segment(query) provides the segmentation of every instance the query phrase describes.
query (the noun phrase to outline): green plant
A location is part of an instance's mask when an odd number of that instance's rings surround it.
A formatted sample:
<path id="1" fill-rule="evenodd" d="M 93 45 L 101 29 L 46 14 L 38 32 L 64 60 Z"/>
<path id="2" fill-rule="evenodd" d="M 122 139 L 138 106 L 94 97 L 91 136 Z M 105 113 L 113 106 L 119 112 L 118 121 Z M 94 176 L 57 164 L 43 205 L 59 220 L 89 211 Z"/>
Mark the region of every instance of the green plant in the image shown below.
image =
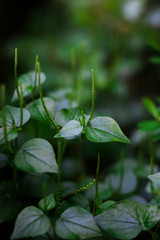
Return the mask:
<path id="1" fill-rule="evenodd" d="M 111 186 L 111 178 L 108 182 L 110 191 L 103 199 L 100 189 L 101 185 L 99 181 L 100 169 L 100 154 L 98 154 L 97 167 L 94 179 L 83 185 L 78 185 L 70 191 L 65 191 L 62 180 L 62 165 L 66 147 L 71 142 L 84 142 L 84 135 L 88 141 L 98 143 L 117 142 L 126 143 L 130 143 L 129 139 L 124 135 L 116 121 L 109 117 L 103 116 L 94 117 L 95 93 L 95 83 L 94 70 L 92 70 L 92 102 L 90 115 L 85 114 L 84 110 L 79 106 L 73 107 L 68 109 L 64 108 L 56 112 L 56 103 L 51 97 L 43 97 L 41 85 L 45 81 L 46 77 L 40 70 L 40 64 L 36 56 L 35 71 L 27 73 L 17 78 L 17 49 L 15 52 L 15 81 L 16 89 L 13 95 L 12 102 L 20 107 L 5 105 L 5 86 L 1 84 L 1 102 L 2 109 L 0 113 L 0 143 L 3 147 L 3 153 L 0 155 L 4 166 L 9 163 L 9 169 L 12 169 L 12 179 L 8 182 L 3 181 L 0 190 L 0 222 L 11 221 L 16 217 L 15 224 L 11 239 L 18 239 L 29 238 L 38 239 L 37 236 L 43 236 L 39 239 L 84 239 L 98 237 L 106 240 L 106 234 L 121 239 L 133 239 L 142 231 L 150 231 L 153 236 L 152 240 L 157 238 L 156 232 L 151 230 L 157 223 L 160 219 L 160 211 L 158 206 L 150 205 L 144 206 L 136 201 L 132 200 L 108 201 L 103 202 L 107 195 L 112 196 L 114 190 Z M 121 160 L 120 175 L 120 179 L 116 193 L 120 195 L 123 185 L 123 181 L 125 176 L 124 155 L 122 152 Z M 93 200 L 89 201 L 83 193 L 92 189 L 95 191 Z M 24 131 L 28 131 L 32 127 L 35 132 L 33 137 L 28 134 L 28 139 L 23 141 Z M 36 197 L 37 205 L 34 204 L 30 205 L 31 200 L 24 199 L 26 193 L 32 197 Z M 160 176 L 151 175 L 149 178 L 153 181 Z M 48 140 L 43 136 L 44 132 L 49 134 Z M 152 111 L 157 118 L 157 115 L 152 106 Z M 74 64 L 73 62 L 73 71 L 75 76 Z M 39 91 L 39 99 L 37 92 L 37 87 Z M 24 125 L 29 125 L 26 129 Z"/>

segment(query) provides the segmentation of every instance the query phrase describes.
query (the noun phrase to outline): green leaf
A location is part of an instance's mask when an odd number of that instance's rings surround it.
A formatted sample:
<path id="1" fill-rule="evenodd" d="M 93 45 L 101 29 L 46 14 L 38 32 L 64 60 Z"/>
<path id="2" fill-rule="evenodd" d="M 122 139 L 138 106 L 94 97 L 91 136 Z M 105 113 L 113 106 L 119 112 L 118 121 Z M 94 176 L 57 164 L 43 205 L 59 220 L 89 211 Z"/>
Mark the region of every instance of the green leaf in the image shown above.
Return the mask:
<path id="1" fill-rule="evenodd" d="M 55 117 L 55 121 L 58 125 L 63 126 L 68 123 L 68 122 L 72 120 L 76 120 L 78 121 L 80 119 L 81 115 L 81 109 L 78 107 L 74 107 L 76 108 L 63 109 L 57 112 Z"/>
<path id="2" fill-rule="evenodd" d="M 20 85 L 21 83 L 23 93 L 23 97 L 25 97 L 29 95 L 33 91 L 35 84 L 35 72 L 31 72 L 24 74 L 19 77 L 18 81 L 18 85 Z M 12 99 L 12 101 L 14 101 L 18 100 L 18 97 L 17 92 L 15 89 Z M 46 78 L 45 74 L 41 72 L 40 79 L 41 77 L 41 85 L 44 81 L 45 83 Z M 36 86 L 38 86 L 38 79 L 37 82 Z M 37 74 L 37 80 L 38 78 L 38 72 Z M 20 92 L 20 88 L 19 86 L 19 90 Z"/>
<path id="3" fill-rule="evenodd" d="M 12 127 L 6 127 L 8 139 L 8 141 L 15 140 L 13 139 L 17 138 L 18 134 L 17 130 L 15 129 L 10 128 Z M 0 145 L 4 144 L 5 142 L 4 133 L 4 129 L 2 126 L 0 129 Z"/>
<path id="4" fill-rule="evenodd" d="M 39 208 L 40 208 L 44 211 L 48 211 L 52 210 L 55 206 L 56 204 L 55 200 L 54 195 L 52 192 L 51 194 L 44 198 L 40 200 L 38 204 Z"/>
<path id="5" fill-rule="evenodd" d="M 141 231 L 142 229 L 140 224 L 137 218 L 137 209 L 140 205 L 141 208 L 141 205 L 137 202 L 130 200 L 123 200 L 123 201 L 116 203 L 112 205 L 105 211 L 99 215 L 98 214 L 95 218 L 96 222 L 100 227 L 103 231 L 107 232 L 113 236 L 123 240 L 126 239 L 132 239 L 136 237 Z"/>
<path id="6" fill-rule="evenodd" d="M 50 123 L 48 119 L 45 111 L 42 105 L 41 100 L 42 99 L 38 99 L 31 103 L 26 107 L 30 113 L 32 119 L 38 120 L 39 121 L 43 123 L 48 126 L 49 124 L 50 126 Z M 44 97 L 44 101 L 48 110 L 52 117 L 54 117 L 55 111 L 55 104 L 54 100 L 50 99 L 52 98 Z"/>
<path id="7" fill-rule="evenodd" d="M 150 175 L 148 177 L 152 182 L 156 184 L 160 184 L 160 172 L 158 172 L 158 173 Z"/>
<path id="8" fill-rule="evenodd" d="M 28 237 L 33 237 L 41 235 L 45 233 L 49 230 L 51 224 L 49 218 L 39 209 L 33 206 L 29 206 L 22 210 L 18 216 L 16 221 L 14 230 L 11 236 L 11 239 L 16 239 Z"/>
<path id="9" fill-rule="evenodd" d="M 145 206 L 142 210 L 140 217 L 142 229 L 144 231 L 148 230 L 155 226 L 155 225 L 160 219 L 160 207 L 158 206 L 154 206 L 150 205 L 152 206 Z"/>
<path id="10" fill-rule="evenodd" d="M 152 115 L 155 119 L 159 120 L 159 114 L 157 109 L 153 101 L 149 98 L 144 98 L 143 100 L 144 104 L 147 109 Z"/>
<path id="11" fill-rule="evenodd" d="M 31 172 L 46 172 L 57 173 L 57 169 L 58 169 L 55 157 L 54 151 L 51 144 L 47 141 L 43 139 L 37 138 L 36 138 L 26 142 L 22 147 L 20 151 L 19 150 L 14 160 L 16 165 L 19 169 Z"/>
<path id="12" fill-rule="evenodd" d="M 72 138 L 76 137 L 82 132 L 83 128 L 80 123 L 80 122 L 76 120 L 72 120 L 68 122 L 54 137 L 55 138 L 64 138 L 69 139 L 67 138 Z"/>
<path id="13" fill-rule="evenodd" d="M 8 158 L 5 154 L 1 153 L 0 154 L 0 168 L 1 168 L 5 167 L 8 163 Z"/>
<path id="14" fill-rule="evenodd" d="M 66 239 L 83 239 L 96 237 L 101 236 L 101 232 L 97 225 L 96 224 L 94 219 L 91 213 L 84 209 L 80 207 L 70 207 L 61 215 L 60 219 L 57 220 L 56 225 L 56 234 L 60 237 Z"/>
<path id="15" fill-rule="evenodd" d="M 86 127 L 85 132 L 87 139 L 93 142 L 109 142 L 116 141 L 126 143 L 130 143 L 129 139 L 124 135 L 119 126 L 112 118 L 106 117 L 98 117 L 92 120 L 91 120 L 90 124 Z"/>
<path id="16" fill-rule="evenodd" d="M 160 128 L 160 123 L 156 121 L 143 121 L 139 123 L 138 124 L 139 130 L 144 131 L 154 131 Z"/>
<path id="17" fill-rule="evenodd" d="M 154 64 L 158 64 L 159 66 L 160 62 L 160 57 L 154 56 L 150 58 L 150 62 Z"/>
<path id="18" fill-rule="evenodd" d="M 7 105 L 5 107 L 6 121 L 6 125 L 13 128 L 18 127 L 20 127 L 21 121 L 21 109 L 19 108 Z M 23 120 L 22 125 L 24 125 L 30 118 L 30 114 L 24 107 L 23 110 Z M 3 111 L 0 111 L 0 126 L 3 126 Z"/>
<path id="19" fill-rule="evenodd" d="M 8 194 L 4 195 L 6 196 L 0 195 L 0 223 L 8 221 L 15 217 L 21 209 L 21 207 L 20 203 L 19 203 L 13 198 Z"/>

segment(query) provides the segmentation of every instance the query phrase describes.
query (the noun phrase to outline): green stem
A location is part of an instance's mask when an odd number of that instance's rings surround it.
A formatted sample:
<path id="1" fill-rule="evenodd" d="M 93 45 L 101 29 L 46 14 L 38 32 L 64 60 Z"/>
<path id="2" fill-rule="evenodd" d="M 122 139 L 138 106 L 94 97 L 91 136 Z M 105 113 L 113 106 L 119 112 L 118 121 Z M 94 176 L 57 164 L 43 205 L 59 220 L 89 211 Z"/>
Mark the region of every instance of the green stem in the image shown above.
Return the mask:
<path id="1" fill-rule="evenodd" d="M 96 212 L 99 202 L 99 196 L 98 185 L 99 179 L 100 165 L 100 152 L 98 155 L 97 165 L 96 172 L 96 182 L 95 195 L 95 199 L 93 209 L 93 214 L 96 214 Z"/>
<path id="2" fill-rule="evenodd" d="M 11 146 L 9 141 L 8 140 L 7 129 L 6 122 L 6 118 L 5 103 L 5 86 L 3 83 L 1 86 L 1 99 L 2 111 L 3 123 L 4 131 L 4 135 L 5 143 L 7 147 L 10 154 L 13 155 L 14 155 L 14 152 Z"/>
<path id="3" fill-rule="evenodd" d="M 20 117 L 21 115 L 20 122 L 20 128 L 22 128 L 23 122 L 23 91 L 21 83 L 20 86 Z"/>
<path id="4" fill-rule="evenodd" d="M 67 200 L 72 197 L 80 193 L 81 192 L 88 190 L 96 181 L 96 179 L 93 180 L 93 181 L 84 187 L 82 187 L 78 189 L 76 189 L 76 190 L 61 198 L 61 201 Z"/>
<path id="5" fill-rule="evenodd" d="M 150 161 L 150 174 L 151 176 L 154 172 L 154 153 L 153 146 L 152 131 L 149 136 L 149 147 Z M 154 188 L 152 181 L 149 183 L 151 184 L 151 188 L 152 196 L 154 196 L 155 195 Z"/>
<path id="6" fill-rule="evenodd" d="M 17 48 L 15 48 L 15 52 L 14 67 L 14 76 L 15 82 L 17 93 L 17 94 L 20 100 L 20 92 L 18 86 L 17 70 L 18 60 L 18 53 Z"/>
<path id="7" fill-rule="evenodd" d="M 32 97 L 34 101 L 35 99 L 35 95 L 37 83 L 37 74 L 38 70 L 37 67 L 38 59 L 38 55 L 36 55 L 35 62 L 35 77 L 34 86 L 32 92 Z"/>
<path id="8" fill-rule="evenodd" d="M 82 119 L 83 129 L 84 134 L 85 132 L 85 120 L 84 111 L 82 109 L 81 113 L 82 115 Z"/>
<path id="9" fill-rule="evenodd" d="M 42 105 L 45 112 L 49 121 L 54 127 L 57 132 L 61 131 L 60 130 L 60 127 L 56 124 L 48 110 L 44 100 L 43 97 L 42 89 L 41 88 L 40 73 L 40 66 L 39 62 L 37 62 L 38 78 L 39 93 Z"/>
<path id="10" fill-rule="evenodd" d="M 91 70 L 92 74 L 92 103 L 90 116 L 88 120 L 87 124 L 89 124 L 93 116 L 95 103 L 95 81 L 94 70 L 93 69 Z"/>

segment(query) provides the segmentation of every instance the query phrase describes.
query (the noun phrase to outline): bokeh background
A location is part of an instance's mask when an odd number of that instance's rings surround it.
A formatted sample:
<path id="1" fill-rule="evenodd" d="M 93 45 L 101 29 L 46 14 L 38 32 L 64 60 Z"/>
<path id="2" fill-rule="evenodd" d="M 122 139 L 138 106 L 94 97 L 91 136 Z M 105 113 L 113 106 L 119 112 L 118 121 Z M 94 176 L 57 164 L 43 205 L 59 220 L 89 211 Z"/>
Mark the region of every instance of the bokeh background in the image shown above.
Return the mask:
<path id="1" fill-rule="evenodd" d="M 98 152 L 104 152 L 109 151 L 109 158 L 107 161 L 111 161 L 119 156 L 122 148 L 126 148 L 126 155 L 130 156 L 134 154 L 136 140 L 137 122 L 148 119 L 149 115 L 145 109 L 142 102 L 142 98 L 146 96 L 150 97 L 154 100 L 159 96 L 160 82 L 160 6 L 159 0 L 121 0 L 117 1 L 111 0 L 52 0 L 16 1 L 0 0 L 0 27 L 1 31 L 0 46 L 0 82 L 5 82 L 7 90 L 7 102 L 10 103 L 14 88 L 14 49 L 18 47 L 18 75 L 35 69 L 34 68 L 35 57 L 38 53 L 42 71 L 47 75 L 47 80 L 43 86 L 44 94 L 49 94 L 50 90 L 54 90 L 74 86 L 74 81 L 78 82 L 79 92 L 76 99 L 79 104 L 84 107 L 87 112 L 90 108 L 91 102 L 91 69 L 93 68 L 95 72 L 96 84 L 96 101 L 95 108 L 96 112 L 113 117 L 119 124 L 125 133 L 132 140 L 132 147 L 112 144 L 109 145 L 109 150 L 102 144 L 98 149 L 93 147 L 92 143 L 86 143 L 86 151 L 88 151 L 88 157 Z"/>

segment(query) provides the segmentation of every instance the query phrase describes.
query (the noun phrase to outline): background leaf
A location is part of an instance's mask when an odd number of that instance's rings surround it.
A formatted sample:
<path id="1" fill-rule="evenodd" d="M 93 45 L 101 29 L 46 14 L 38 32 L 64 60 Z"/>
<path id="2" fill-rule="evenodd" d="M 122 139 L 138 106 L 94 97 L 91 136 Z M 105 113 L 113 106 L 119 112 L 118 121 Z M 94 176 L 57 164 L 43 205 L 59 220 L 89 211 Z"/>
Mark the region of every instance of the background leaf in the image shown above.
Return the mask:
<path id="1" fill-rule="evenodd" d="M 13 139 L 17 138 L 18 134 L 18 131 L 15 129 L 10 128 L 12 127 L 6 127 L 8 139 L 8 141 L 15 140 Z M 4 144 L 5 142 L 4 133 L 4 129 L 2 126 L 0 129 L 0 145 Z"/>
<path id="2" fill-rule="evenodd" d="M 44 198 L 39 201 L 38 205 L 42 210 L 47 211 L 51 210 L 55 207 L 56 203 L 55 200 L 54 195 L 52 192 L 51 194 Z"/>
<path id="3" fill-rule="evenodd" d="M 147 109 L 152 115 L 154 118 L 158 120 L 159 118 L 159 114 L 157 109 L 153 101 L 149 98 L 144 98 L 143 100 L 144 104 Z"/>

